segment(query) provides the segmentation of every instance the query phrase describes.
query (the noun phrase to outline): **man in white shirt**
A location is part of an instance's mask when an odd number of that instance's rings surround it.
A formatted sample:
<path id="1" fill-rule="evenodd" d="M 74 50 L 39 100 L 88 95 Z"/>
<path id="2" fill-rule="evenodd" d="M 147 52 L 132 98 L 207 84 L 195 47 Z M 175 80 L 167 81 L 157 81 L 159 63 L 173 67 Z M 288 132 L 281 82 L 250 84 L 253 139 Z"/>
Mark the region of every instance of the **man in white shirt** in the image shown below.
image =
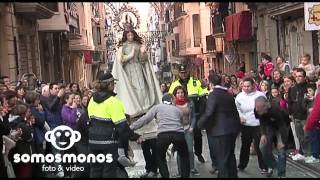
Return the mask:
<path id="1" fill-rule="evenodd" d="M 254 114 L 255 99 L 260 96 L 266 96 L 261 91 L 256 91 L 254 79 L 250 78 L 244 78 L 243 83 L 242 92 L 238 94 L 235 100 L 238 112 L 240 117 L 240 121 L 242 125 L 241 128 L 241 147 L 238 168 L 241 171 L 246 168 L 249 161 L 250 151 L 250 145 L 254 139 L 254 146 L 257 153 L 258 159 L 259 168 L 263 174 L 267 172 L 267 167 L 263 161 L 262 155 L 259 149 L 259 144 L 261 135 L 260 130 L 260 123 L 258 118 L 257 120 Z"/>

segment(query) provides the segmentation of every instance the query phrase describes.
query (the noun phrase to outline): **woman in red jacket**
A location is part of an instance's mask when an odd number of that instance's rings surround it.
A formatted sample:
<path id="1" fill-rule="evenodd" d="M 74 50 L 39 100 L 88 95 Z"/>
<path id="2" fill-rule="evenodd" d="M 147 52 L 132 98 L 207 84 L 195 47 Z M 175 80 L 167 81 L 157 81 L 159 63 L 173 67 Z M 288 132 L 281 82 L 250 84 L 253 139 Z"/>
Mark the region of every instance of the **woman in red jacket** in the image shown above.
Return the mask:
<path id="1" fill-rule="evenodd" d="M 319 162 L 319 157 L 320 151 L 319 153 L 320 143 L 320 100 L 320 94 L 318 93 L 314 101 L 313 107 L 307 119 L 306 126 L 305 124 L 304 130 L 306 133 L 310 133 L 311 141 L 311 150 L 313 158 L 314 158 L 312 162 Z"/>

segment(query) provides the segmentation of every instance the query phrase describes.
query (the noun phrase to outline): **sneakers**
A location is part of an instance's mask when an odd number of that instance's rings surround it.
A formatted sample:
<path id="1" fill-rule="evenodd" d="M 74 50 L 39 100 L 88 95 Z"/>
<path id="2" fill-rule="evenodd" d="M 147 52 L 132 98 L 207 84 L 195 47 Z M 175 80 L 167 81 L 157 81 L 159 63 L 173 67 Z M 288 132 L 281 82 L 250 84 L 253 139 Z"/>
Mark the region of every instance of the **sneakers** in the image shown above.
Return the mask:
<path id="1" fill-rule="evenodd" d="M 312 156 L 308 157 L 305 158 L 305 163 L 319 163 L 320 161 L 320 160 L 315 158 Z"/>
<path id="2" fill-rule="evenodd" d="M 193 168 L 195 169 L 191 169 L 191 174 L 194 176 L 199 176 L 200 174 L 197 169 Z"/>
<path id="3" fill-rule="evenodd" d="M 209 173 L 213 174 L 217 173 L 215 172 L 219 170 L 215 167 L 211 167 L 213 168 L 209 170 Z"/>
<path id="4" fill-rule="evenodd" d="M 272 177 L 273 173 L 273 169 L 272 168 L 268 168 L 266 175 L 268 177 Z"/>
<path id="5" fill-rule="evenodd" d="M 150 172 L 146 172 L 139 177 L 141 178 L 147 178 L 147 177 L 149 173 Z"/>
<path id="6" fill-rule="evenodd" d="M 63 171 L 59 171 L 56 175 L 57 177 L 62 178 L 64 177 L 64 172 Z"/>
<path id="7" fill-rule="evenodd" d="M 119 156 L 118 159 L 118 161 L 122 166 L 127 167 L 131 167 L 135 166 L 135 165 L 137 162 L 132 161 L 125 156 Z"/>
<path id="8" fill-rule="evenodd" d="M 157 173 L 150 171 L 146 177 L 147 178 L 157 178 L 158 174 L 159 173 Z"/>
<path id="9" fill-rule="evenodd" d="M 263 174 L 267 174 L 268 172 L 268 170 L 266 169 L 260 169 L 260 173 Z"/>
<path id="10" fill-rule="evenodd" d="M 294 151 L 290 152 L 288 156 L 291 158 L 297 154 L 299 154 L 299 150 L 295 149 Z"/>
<path id="11" fill-rule="evenodd" d="M 298 153 L 299 154 L 295 154 L 297 155 L 292 156 L 292 160 L 296 161 L 300 160 L 304 160 L 306 158 L 304 156 Z"/>
<path id="12" fill-rule="evenodd" d="M 172 178 L 180 178 L 182 176 L 178 173 L 174 174 L 173 173 Z"/>
<path id="13" fill-rule="evenodd" d="M 199 155 L 198 157 L 198 161 L 202 163 L 205 163 L 205 161 L 202 155 Z"/>

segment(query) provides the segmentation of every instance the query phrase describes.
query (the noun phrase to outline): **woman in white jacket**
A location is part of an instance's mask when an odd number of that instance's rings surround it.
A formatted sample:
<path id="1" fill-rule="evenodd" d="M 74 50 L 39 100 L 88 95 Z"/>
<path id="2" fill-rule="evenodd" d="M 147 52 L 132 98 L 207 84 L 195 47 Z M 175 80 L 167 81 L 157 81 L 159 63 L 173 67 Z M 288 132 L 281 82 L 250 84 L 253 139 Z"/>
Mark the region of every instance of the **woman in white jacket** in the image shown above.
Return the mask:
<path id="1" fill-rule="evenodd" d="M 257 153 L 258 158 L 259 168 L 261 169 L 261 173 L 267 173 L 267 167 L 263 161 L 261 152 L 258 147 L 259 147 L 260 137 L 261 136 L 260 131 L 260 124 L 259 119 L 256 119 L 254 113 L 255 99 L 260 96 L 266 96 L 261 92 L 256 90 L 253 78 L 245 78 L 243 81 L 242 92 L 238 94 L 235 100 L 237 108 L 239 113 L 240 119 L 242 125 L 241 128 L 241 142 L 240 159 L 238 167 L 240 171 L 244 170 L 246 168 L 249 161 L 250 150 L 250 146 L 253 139 L 254 139 L 255 149 Z"/>

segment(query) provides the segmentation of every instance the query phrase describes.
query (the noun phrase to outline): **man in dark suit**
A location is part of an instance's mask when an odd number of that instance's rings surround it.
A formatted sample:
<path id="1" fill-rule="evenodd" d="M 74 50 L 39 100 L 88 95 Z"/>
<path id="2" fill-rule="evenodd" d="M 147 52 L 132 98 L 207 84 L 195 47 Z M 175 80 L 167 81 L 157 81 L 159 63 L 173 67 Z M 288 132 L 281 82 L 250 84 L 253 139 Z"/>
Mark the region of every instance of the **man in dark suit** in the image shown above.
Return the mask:
<path id="1" fill-rule="evenodd" d="M 221 86 L 221 76 L 216 74 L 215 74 L 208 78 L 210 79 L 214 86 L 213 92 L 209 94 L 205 113 L 200 119 L 198 123 L 198 127 L 202 129 L 206 129 L 208 140 L 210 152 L 210 158 L 215 157 L 211 161 L 216 161 L 218 172 L 218 178 L 228 178 L 237 177 L 237 170 L 235 154 L 235 144 L 237 136 L 240 131 L 240 119 L 235 103 L 233 96 L 228 93 L 228 88 Z"/>

